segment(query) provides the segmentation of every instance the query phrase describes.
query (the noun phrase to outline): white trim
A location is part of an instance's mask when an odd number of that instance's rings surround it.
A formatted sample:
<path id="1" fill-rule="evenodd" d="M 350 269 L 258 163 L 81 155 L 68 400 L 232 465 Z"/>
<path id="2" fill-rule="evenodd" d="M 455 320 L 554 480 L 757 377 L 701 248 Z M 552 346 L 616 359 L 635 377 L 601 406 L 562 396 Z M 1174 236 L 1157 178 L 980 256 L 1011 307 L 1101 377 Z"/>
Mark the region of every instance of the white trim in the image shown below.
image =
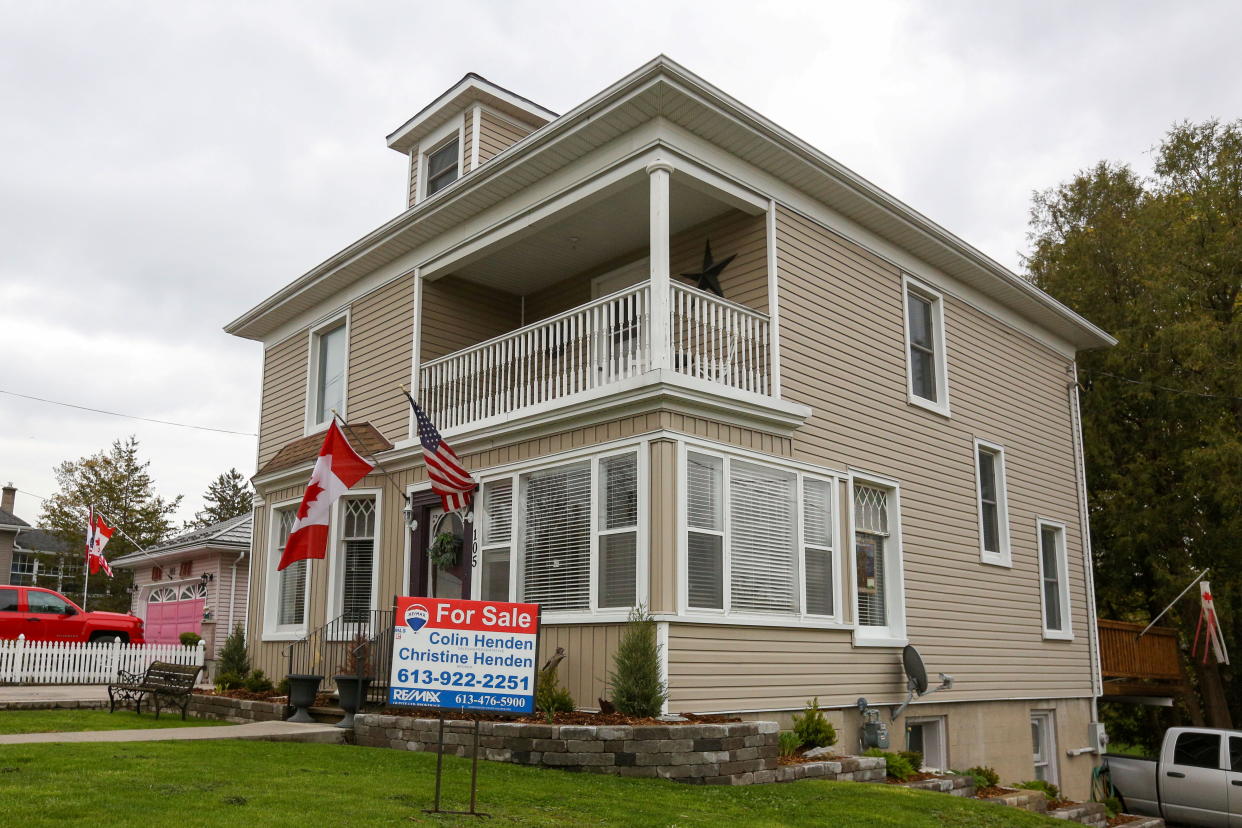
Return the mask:
<path id="1" fill-rule="evenodd" d="M 923 408 L 946 417 L 950 416 L 950 404 L 944 316 L 944 304 L 942 294 L 909 275 L 902 273 L 902 305 L 907 387 L 907 396 L 909 404 Z M 931 304 L 931 311 L 937 398 L 934 402 L 917 395 L 913 387 L 913 373 L 910 352 L 912 346 L 909 319 L 909 296 L 911 292 Z"/>
<path id="2" fill-rule="evenodd" d="M 409 595 L 410 591 L 412 570 L 411 565 L 413 554 L 413 533 L 406 524 L 402 515 L 400 519 L 401 529 L 404 539 L 403 547 L 404 557 L 402 568 L 402 580 L 399 586 L 398 595 Z M 431 485 L 430 480 L 418 483 L 408 484 L 405 489 L 407 503 L 416 494 L 431 491 Z"/>
<path id="3" fill-rule="evenodd" d="M 457 174 L 453 181 L 461 179 L 466 173 L 464 166 L 464 145 L 465 113 L 462 112 L 447 121 L 430 134 L 421 139 L 418 146 L 418 167 L 417 192 L 416 205 L 429 197 L 427 192 L 428 178 L 428 157 L 445 146 L 455 134 L 458 144 Z M 448 188 L 447 185 L 435 194 Z"/>
<path id="4" fill-rule="evenodd" d="M 1046 754 L 1045 763 L 1048 770 L 1046 781 L 1054 785 L 1059 785 L 1059 752 L 1057 748 L 1057 726 L 1056 711 L 1052 709 L 1032 709 L 1030 713 L 1031 724 L 1035 726 L 1037 719 L 1042 722 L 1041 727 L 1045 736 L 1045 750 Z M 1034 770 L 1034 753 L 1032 753 L 1032 766 Z"/>
<path id="5" fill-rule="evenodd" d="M 421 341 L 423 332 L 421 322 L 423 299 L 423 282 L 420 269 L 416 267 L 413 271 L 414 287 L 413 310 L 413 324 L 411 362 L 411 373 L 409 381 L 409 387 L 412 395 L 417 399 L 421 393 L 420 381 L 421 369 Z M 416 441 L 416 421 L 413 409 L 411 406 L 407 413 L 407 441 Z"/>
<path id="6" fill-rule="evenodd" d="M 1095 701 L 1103 694 L 1093 566 L 1093 562 L 1083 439 L 1077 366 L 1076 362 L 1071 365 L 1072 390 L 1071 397 L 1076 473 L 1079 503 L 1080 532 L 1086 599 L 1088 633 L 1093 677 L 1094 697 L 1092 707 L 1092 721 L 1099 721 Z"/>
<path id="7" fill-rule="evenodd" d="M 1073 641 L 1074 637 L 1072 626 L 1072 615 L 1069 597 L 1067 539 L 1067 527 L 1063 522 L 1040 517 L 1036 517 L 1036 544 L 1039 579 L 1039 597 L 1041 613 L 1041 624 L 1044 639 Z M 1047 609 L 1044 596 L 1043 531 L 1045 527 L 1057 530 L 1057 543 L 1058 589 L 1061 601 L 1062 630 L 1050 630 L 1047 626 Z"/>
<path id="8" fill-rule="evenodd" d="M 303 638 L 308 633 L 311 598 L 311 562 L 307 562 L 304 592 L 303 622 L 299 625 L 281 625 L 277 623 L 279 608 L 279 574 L 276 569 L 279 560 L 276 555 L 279 524 L 275 517 L 277 511 L 298 505 L 301 501 L 300 497 L 271 502 L 267 506 L 267 532 L 266 545 L 263 553 L 264 581 L 263 598 L 262 641 L 291 641 Z"/>
<path id="9" fill-rule="evenodd" d="M 973 441 L 976 488 L 976 500 L 978 519 L 980 559 L 982 563 L 1012 568 L 1012 556 L 1007 495 L 1007 479 L 1005 450 L 1002 445 L 975 437 Z M 979 473 L 979 456 L 981 452 L 991 454 L 994 458 L 994 465 L 998 521 L 998 549 L 990 552 L 984 548 L 984 524 L 982 490 L 982 480 Z"/>
<path id="10" fill-rule="evenodd" d="M 669 625 L 667 621 L 656 621 L 656 638 L 659 663 L 659 680 L 665 691 L 661 709 L 661 715 L 667 715 L 669 711 L 669 664 L 670 660 L 669 653 Z"/>
<path id="11" fill-rule="evenodd" d="M 934 715 L 932 716 L 917 716 L 905 718 L 904 723 L 906 731 L 905 748 L 909 750 L 909 740 L 908 731 L 911 725 L 930 725 L 934 727 L 939 744 L 942 761 L 934 764 L 927 761 L 926 749 L 923 753 L 923 767 L 931 767 L 943 771 L 951 767 L 950 763 L 947 721 L 947 715 Z"/>
<path id="12" fill-rule="evenodd" d="M 476 102 L 471 109 L 471 115 L 472 125 L 471 129 L 472 145 L 472 149 L 470 163 L 470 171 L 472 171 L 480 165 L 480 154 L 481 120 L 482 108 L 480 103 Z"/>
<path id="13" fill-rule="evenodd" d="M 338 587 L 342 586 L 345 557 L 341 542 L 340 534 L 344 526 L 343 514 L 346 501 L 374 497 L 375 503 L 370 609 L 378 609 L 378 592 L 383 556 L 383 486 L 351 489 L 332 504 L 327 556 L 327 599 L 325 603 L 326 620 L 335 619 L 343 613 L 343 593 L 338 593 Z"/>
<path id="14" fill-rule="evenodd" d="M 782 395 L 780 348 L 779 274 L 778 239 L 776 215 L 777 209 L 775 200 L 769 199 L 766 216 L 767 270 L 767 287 L 769 330 L 769 350 L 771 385 L 771 395 L 778 398 Z"/>
<path id="15" fill-rule="evenodd" d="M 316 411 L 319 405 L 318 369 L 321 336 L 340 328 L 344 329 L 344 348 L 342 370 L 341 408 L 338 412 L 342 419 L 347 419 L 348 403 L 349 360 L 351 340 L 351 307 L 347 307 L 334 313 L 308 329 L 308 363 L 306 377 L 306 396 L 303 437 L 324 431 L 332 421 L 331 415 L 321 421 L 316 421 Z"/>
<path id="16" fill-rule="evenodd" d="M 510 92 L 474 74 L 468 74 L 461 81 L 439 96 L 434 101 L 387 136 L 386 143 L 391 147 L 400 142 L 403 138 L 419 128 L 428 119 L 439 113 L 450 102 L 468 90 L 473 88 L 500 101 L 545 122 L 552 120 L 558 117 L 555 113 Z"/>
<path id="17" fill-rule="evenodd" d="M 848 531 L 850 582 L 849 594 L 854 624 L 853 646 L 858 647 L 903 647 L 908 645 L 905 603 L 904 569 L 899 480 L 849 467 L 847 477 L 846 505 L 848 510 Z M 886 489 L 890 496 L 888 504 L 888 541 L 885 546 L 887 580 L 885 600 L 888 625 L 882 627 L 858 624 L 857 553 L 854 499 L 856 483 L 870 484 L 874 487 Z"/>

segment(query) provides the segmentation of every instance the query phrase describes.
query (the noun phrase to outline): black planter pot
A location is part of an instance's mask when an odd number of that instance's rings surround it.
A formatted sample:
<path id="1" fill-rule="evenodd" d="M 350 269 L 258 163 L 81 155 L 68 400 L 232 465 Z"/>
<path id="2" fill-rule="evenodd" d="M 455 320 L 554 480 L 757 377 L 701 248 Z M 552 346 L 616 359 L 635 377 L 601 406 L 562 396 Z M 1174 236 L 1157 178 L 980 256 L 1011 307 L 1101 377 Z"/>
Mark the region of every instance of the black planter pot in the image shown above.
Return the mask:
<path id="1" fill-rule="evenodd" d="M 350 675 L 338 675 L 333 677 L 338 690 L 339 704 L 345 715 L 336 726 L 343 728 L 354 728 L 354 716 L 362 707 L 365 702 L 367 691 L 372 680 L 370 677 L 362 677 Z"/>
<path id="2" fill-rule="evenodd" d="M 291 674 L 287 677 L 289 682 L 289 705 L 296 708 L 294 715 L 290 717 L 287 721 L 303 723 L 314 723 L 314 719 L 309 714 L 308 710 L 314 703 L 320 684 L 324 677 L 320 675 L 306 674 Z"/>

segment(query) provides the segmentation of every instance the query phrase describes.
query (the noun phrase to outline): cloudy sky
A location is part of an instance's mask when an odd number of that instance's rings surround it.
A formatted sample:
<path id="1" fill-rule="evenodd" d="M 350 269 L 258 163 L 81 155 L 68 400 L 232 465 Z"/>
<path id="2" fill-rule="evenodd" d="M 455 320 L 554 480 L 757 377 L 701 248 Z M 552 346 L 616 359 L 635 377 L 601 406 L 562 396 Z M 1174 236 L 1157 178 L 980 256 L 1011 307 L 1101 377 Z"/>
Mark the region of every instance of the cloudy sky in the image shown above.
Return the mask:
<path id="1" fill-rule="evenodd" d="M 53 492 L 55 464 L 98 451 L 120 436 L 137 434 L 161 494 L 186 494 L 181 517 L 192 516 L 210 479 L 232 466 L 253 474 L 256 441 L 250 436 L 193 430 L 100 415 L 10 396 L 19 393 L 147 417 L 243 432 L 256 430 L 261 347 L 223 334 L 222 324 L 404 208 L 406 160 L 384 146 L 385 135 L 470 70 L 562 113 L 662 51 L 1013 268 L 1020 268 L 1030 196 L 1104 157 L 1148 169 L 1150 149 L 1176 120 L 1242 117 L 1242 67 L 1236 41 L 1242 10 L 1237 2 L 1000 2 L 623 3 L 541 2 L 139 3 L 0 0 L 0 392 L 0 458 L 0 478 L 18 484 L 18 515 L 35 520 L 39 496 Z"/>

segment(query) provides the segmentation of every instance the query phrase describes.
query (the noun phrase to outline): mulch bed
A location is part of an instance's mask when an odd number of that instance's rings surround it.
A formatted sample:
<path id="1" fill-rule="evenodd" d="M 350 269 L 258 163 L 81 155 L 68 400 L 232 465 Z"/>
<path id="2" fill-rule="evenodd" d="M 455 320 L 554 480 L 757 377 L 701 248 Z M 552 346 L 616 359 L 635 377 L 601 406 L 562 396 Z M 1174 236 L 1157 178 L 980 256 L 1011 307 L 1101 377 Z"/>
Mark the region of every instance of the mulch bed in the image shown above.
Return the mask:
<path id="1" fill-rule="evenodd" d="M 687 713 L 678 714 L 688 721 L 665 721 L 654 718 L 633 717 L 618 713 L 606 713 L 574 712 L 553 714 L 550 723 L 545 713 L 517 717 L 485 712 L 447 710 L 442 712 L 445 719 L 455 720 L 589 726 L 642 725 L 671 726 L 714 723 L 730 723 L 743 721 L 738 717 L 693 714 Z M 424 708 L 399 707 L 382 709 L 381 714 L 416 718 L 439 718 L 440 711 Z"/>
<path id="2" fill-rule="evenodd" d="M 830 761 L 839 761 L 845 757 L 833 754 L 824 755 L 808 758 L 801 753 L 790 756 L 781 756 L 778 760 L 779 765 L 790 765 Z"/>
<path id="3" fill-rule="evenodd" d="M 1052 811 L 1079 805 L 1078 802 L 1065 799 L 1060 799 L 1056 800 L 1050 800 L 1047 805 L 1047 810 Z"/>
<path id="4" fill-rule="evenodd" d="M 1124 814 L 1118 814 L 1117 816 L 1110 818 L 1106 824 L 1110 828 L 1114 828 L 1114 826 L 1122 826 L 1139 820 L 1142 817 L 1138 817 Z"/>
<path id="5" fill-rule="evenodd" d="M 889 784 L 895 784 L 899 785 L 914 782 L 918 782 L 941 777 L 940 774 L 922 772 L 918 772 L 904 779 L 896 779 L 887 775 L 884 781 Z"/>
<path id="6" fill-rule="evenodd" d="M 254 692 L 243 689 L 238 689 L 219 691 L 212 689 L 197 689 L 193 692 L 197 695 L 219 696 L 243 700 L 273 701 L 284 700 L 287 696 L 278 694 L 275 690 L 262 692 Z"/>
<path id="7" fill-rule="evenodd" d="M 1015 792 L 1011 789 L 995 786 L 991 786 L 976 790 L 975 798 L 983 799 L 1005 795 Z"/>

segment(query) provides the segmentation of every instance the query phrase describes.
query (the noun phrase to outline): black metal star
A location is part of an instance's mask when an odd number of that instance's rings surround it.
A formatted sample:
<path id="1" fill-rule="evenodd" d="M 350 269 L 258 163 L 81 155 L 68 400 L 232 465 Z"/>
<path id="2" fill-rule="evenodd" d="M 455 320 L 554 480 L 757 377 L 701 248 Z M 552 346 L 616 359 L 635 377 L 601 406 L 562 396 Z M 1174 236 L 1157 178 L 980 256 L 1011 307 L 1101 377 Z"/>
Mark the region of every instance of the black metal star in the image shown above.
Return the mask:
<path id="1" fill-rule="evenodd" d="M 682 277 L 696 280 L 696 285 L 699 289 L 707 291 L 709 290 L 724 298 L 724 294 L 719 281 L 718 276 L 729 263 L 735 258 L 736 254 L 731 255 L 719 262 L 713 262 L 709 239 L 705 244 L 705 250 L 702 271 L 698 273 L 681 273 Z"/>

